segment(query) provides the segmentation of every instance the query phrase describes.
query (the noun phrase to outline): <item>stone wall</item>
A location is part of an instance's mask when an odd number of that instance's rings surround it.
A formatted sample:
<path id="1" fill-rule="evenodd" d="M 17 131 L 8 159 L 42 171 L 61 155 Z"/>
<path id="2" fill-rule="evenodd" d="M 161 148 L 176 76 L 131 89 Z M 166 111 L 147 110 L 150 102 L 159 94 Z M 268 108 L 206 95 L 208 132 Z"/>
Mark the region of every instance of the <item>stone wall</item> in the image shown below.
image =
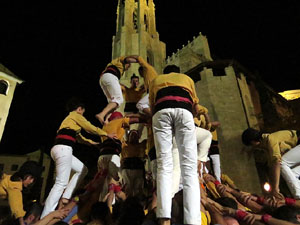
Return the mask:
<path id="1" fill-rule="evenodd" d="M 241 133 L 248 127 L 247 118 L 243 104 L 236 75 L 232 67 L 229 66 L 224 69 L 224 76 L 214 76 L 213 69 L 209 69 L 205 68 L 200 74 L 202 79 L 196 83 L 196 88 L 200 101 L 200 103 L 208 108 L 211 119 L 219 121 L 222 125 L 217 130 L 220 148 L 221 162 L 221 166 L 222 172 L 228 174 L 236 183 L 240 189 L 254 193 L 261 193 L 261 189 L 253 157 L 249 157 L 244 150 L 244 147 L 241 141 Z"/>

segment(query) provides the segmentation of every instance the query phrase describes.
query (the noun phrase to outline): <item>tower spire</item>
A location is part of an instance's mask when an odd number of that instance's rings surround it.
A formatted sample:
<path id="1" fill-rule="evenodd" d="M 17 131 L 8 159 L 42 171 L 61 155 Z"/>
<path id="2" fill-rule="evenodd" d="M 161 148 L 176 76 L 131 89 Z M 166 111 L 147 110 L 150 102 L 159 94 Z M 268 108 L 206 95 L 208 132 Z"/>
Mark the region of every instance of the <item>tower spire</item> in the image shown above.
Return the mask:
<path id="1" fill-rule="evenodd" d="M 112 59 L 124 55 L 140 55 L 156 68 L 159 74 L 160 73 L 165 63 L 166 53 L 165 44 L 159 40 L 159 35 L 156 30 L 155 15 L 155 6 L 153 0 L 119 0 L 117 10 L 116 33 L 113 37 L 112 48 Z M 126 74 L 125 79 L 128 79 L 134 73 L 138 74 L 138 65 L 133 65 Z"/>

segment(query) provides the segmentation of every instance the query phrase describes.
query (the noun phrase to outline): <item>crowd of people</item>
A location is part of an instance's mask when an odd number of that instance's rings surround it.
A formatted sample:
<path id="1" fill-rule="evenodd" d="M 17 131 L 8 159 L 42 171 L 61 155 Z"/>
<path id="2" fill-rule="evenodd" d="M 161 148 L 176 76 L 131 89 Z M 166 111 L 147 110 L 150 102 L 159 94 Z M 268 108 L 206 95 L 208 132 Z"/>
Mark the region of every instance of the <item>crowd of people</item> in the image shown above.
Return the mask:
<path id="1" fill-rule="evenodd" d="M 300 224 L 300 131 L 285 130 L 267 134 L 251 128 L 246 129 L 240 136 L 244 144 L 264 151 L 269 163 L 271 191 L 263 194 L 249 193 L 239 189 L 237 184 L 221 171 L 217 133 L 218 127 L 222 125 L 217 121 L 210 121 L 208 109 L 199 104 L 193 80 L 185 74 L 180 73 L 180 68 L 174 65 L 168 65 L 160 76 L 156 70 L 140 56 L 131 55 L 112 60 L 100 75 L 100 85 L 107 99 L 108 104 L 96 117 L 102 125 L 102 129 L 94 125 L 84 117 L 85 105 L 79 98 L 72 98 L 67 105 L 69 115 L 61 122 L 50 154 L 55 164 L 56 175 L 54 184 L 45 201 L 25 203 L 22 199 L 22 191 L 30 187 L 40 175 L 41 169 L 36 162 L 28 161 L 13 175 L 1 173 L 0 186 L 0 197 L 8 200 L 6 205 L 1 203 L 0 224 L 38 225 L 63 224 L 118 225 L 144 225 L 193 224 L 198 225 L 225 224 L 264 224 L 279 225 Z M 84 165 L 73 153 L 73 147 L 78 143 L 96 147 L 99 151 L 98 165 Z M 139 76 L 132 74 L 130 88 L 120 83 L 120 79 L 133 62 L 139 64 L 139 74 L 145 83 L 139 87 Z M 279 190 L 279 182 L 281 174 L 293 196 L 286 196 Z M 90 166 L 97 166 L 97 172 L 87 184 L 82 183 Z M 101 138 L 100 143 L 87 138 L 80 133 L 82 129 L 91 134 Z M 124 114 L 117 110 L 125 99 Z M 147 138 L 141 139 L 143 129 L 147 130 Z"/>

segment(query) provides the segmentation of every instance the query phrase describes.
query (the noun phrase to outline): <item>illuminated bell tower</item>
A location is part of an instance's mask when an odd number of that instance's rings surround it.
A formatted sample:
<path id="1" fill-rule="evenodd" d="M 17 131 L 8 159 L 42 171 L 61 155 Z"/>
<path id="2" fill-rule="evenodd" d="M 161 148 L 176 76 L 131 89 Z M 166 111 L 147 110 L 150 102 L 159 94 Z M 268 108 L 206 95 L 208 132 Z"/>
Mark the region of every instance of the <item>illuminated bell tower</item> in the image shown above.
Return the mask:
<path id="1" fill-rule="evenodd" d="M 155 13 L 155 6 L 152 0 L 119 0 L 117 10 L 116 33 L 113 37 L 112 46 L 112 58 L 116 58 L 120 56 L 135 55 L 140 55 L 156 68 L 157 72 L 161 73 L 165 64 L 166 52 L 165 44 L 159 40 L 159 35 L 156 30 Z M 121 79 L 121 82 L 129 85 L 130 78 L 133 73 L 139 76 L 138 69 L 139 65 L 134 63 Z"/>

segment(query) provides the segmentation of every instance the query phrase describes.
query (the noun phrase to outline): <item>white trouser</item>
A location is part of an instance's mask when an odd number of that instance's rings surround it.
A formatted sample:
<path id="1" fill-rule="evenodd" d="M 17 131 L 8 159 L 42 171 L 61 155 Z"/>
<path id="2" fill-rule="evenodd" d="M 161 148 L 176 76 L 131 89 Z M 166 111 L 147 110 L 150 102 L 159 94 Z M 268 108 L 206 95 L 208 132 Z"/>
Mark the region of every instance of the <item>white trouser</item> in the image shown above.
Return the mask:
<path id="1" fill-rule="evenodd" d="M 220 156 L 219 154 L 214 154 L 209 156 L 211 159 L 211 163 L 212 165 L 215 178 L 220 182 L 221 182 L 221 171 Z"/>
<path id="2" fill-rule="evenodd" d="M 112 103 L 113 102 L 118 104 L 119 107 L 123 102 L 123 97 L 121 87 L 119 83 L 119 79 L 114 75 L 110 73 L 104 73 L 100 78 L 99 82 L 102 89 L 107 99 L 108 103 Z"/>
<path id="3" fill-rule="evenodd" d="M 300 199 L 300 182 L 298 178 L 300 177 L 300 145 L 297 145 L 297 146 L 291 149 L 286 153 L 282 156 L 281 167 L 281 174 L 284 179 L 286 182 L 288 187 L 292 194 L 295 199 Z"/>
<path id="4" fill-rule="evenodd" d="M 196 131 L 197 149 L 197 159 L 203 162 L 206 162 L 208 158 L 207 157 L 209 149 L 211 144 L 212 136 L 211 132 L 207 130 L 202 128 L 196 127 Z M 177 147 L 175 138 L 173 138 L 173 178 L 172 183 L 173 183 L 172 187 L 173 193 L 172 191 L 172 196 L 174 196 L 177 192 L 181 190 L 182 186 L 182 181 L 180 168 L 179 157 L 178 149 Z M 203 168 L 201 166 L 201 175 L 202 173 Z"/>
<path id="5" fill-rule="evenodd" d="M 108 166 L 108 172 L 107 177 L 110 177 L 117 181 L 119 180 L 121 174 L 119 173 L 121 172 L 120 169 L 121 164 L 120 163 L 120 156 L 115 154 L 106 154 L 108 155 L 103 155 L 99 156 L 98 161 L 98 169 L 101 168 L 102 160 L 106 160 L 109 161 Z"/>
<path id="6" fill-rule="evenodd" d="M 55 183 L 50 192 L 45 202 L 44 210 L 43 211 L 41 217 L 42 218 L 47 215 L 51 212 L 55 210 L 59 200 L 62 197 L 68 199 L 70 199 L 74 190 L 86 175 L 88 171 L 87 167 L 78 159 L 72 155 L 72 147 L 65 145 L 55 145 L 51 150 L 51 156 L 55 163 L 56 167 L 56 176 Z M 70 181 L 69 180 L 71 169 L 75 172 Z"/>
<path id="7" fill-rule="evenodd" d="M 103 155 L 99 156 L 98 161 L 98 171 L 101 167 L 102 169 L 102 161 L 105 160 L 109 161 L 108 166 L 108 173 L 105 180 L 103 188 L 99 196 L 99 201 L 103 201 L 108 192 L 108 186 L 110 183 L 112 178 L 113 179 L 116 181 L 119 181 L 121 177 L 120 164 L 120 159 L 119 155 L 113 154 L 106 154 L 108 155 Z"/>
<path id="8" fill-rule="evenodd" d="M 203 162 L 206 162 L 207 160 L 208 153 L 211 143 L 212 139 L 212 135 L 211 132 L 205 129 L 198 127 L 196 127 L 196 137 L 197 141 L 198 157 L 197 159 Z"/>
<path id="9" fill-rule="evenodd" d="M 134 196 L 143 193 L 144 181 L 144 171 L 141 169 L 122 169 L 122 176 L 123 182 L 125 185 L 125 192 L 127 196 Z"/>
<path id="10" fill-rule="evenodd" d="M 175 138 L 174 136 L 173 139 L 173 146 L 172 151 L 173 163 L 173 167 L 172 184 L 172 199 L 176 193 L 182 189 L 182 179 L 180 165 L 179 153 Z"/>
<path id="11" fill-rule="evenodd" d="M 172 175 L 173 171 L 172 142 L 173 133 L 175 133 L 176 142 L 179 150 L 180 162 L 183 184 L 184 224 L 201 224 L 200 203 L 200 193 L 197 169 L 197 148 L 193 115 L 188 110 L 180 108 L 167 108 L 156 112 L 153 118 L 153 129 L 157 160 L 157 209 L 156 213 L 158 218 L 171 218 L 172 190 Z"/>

